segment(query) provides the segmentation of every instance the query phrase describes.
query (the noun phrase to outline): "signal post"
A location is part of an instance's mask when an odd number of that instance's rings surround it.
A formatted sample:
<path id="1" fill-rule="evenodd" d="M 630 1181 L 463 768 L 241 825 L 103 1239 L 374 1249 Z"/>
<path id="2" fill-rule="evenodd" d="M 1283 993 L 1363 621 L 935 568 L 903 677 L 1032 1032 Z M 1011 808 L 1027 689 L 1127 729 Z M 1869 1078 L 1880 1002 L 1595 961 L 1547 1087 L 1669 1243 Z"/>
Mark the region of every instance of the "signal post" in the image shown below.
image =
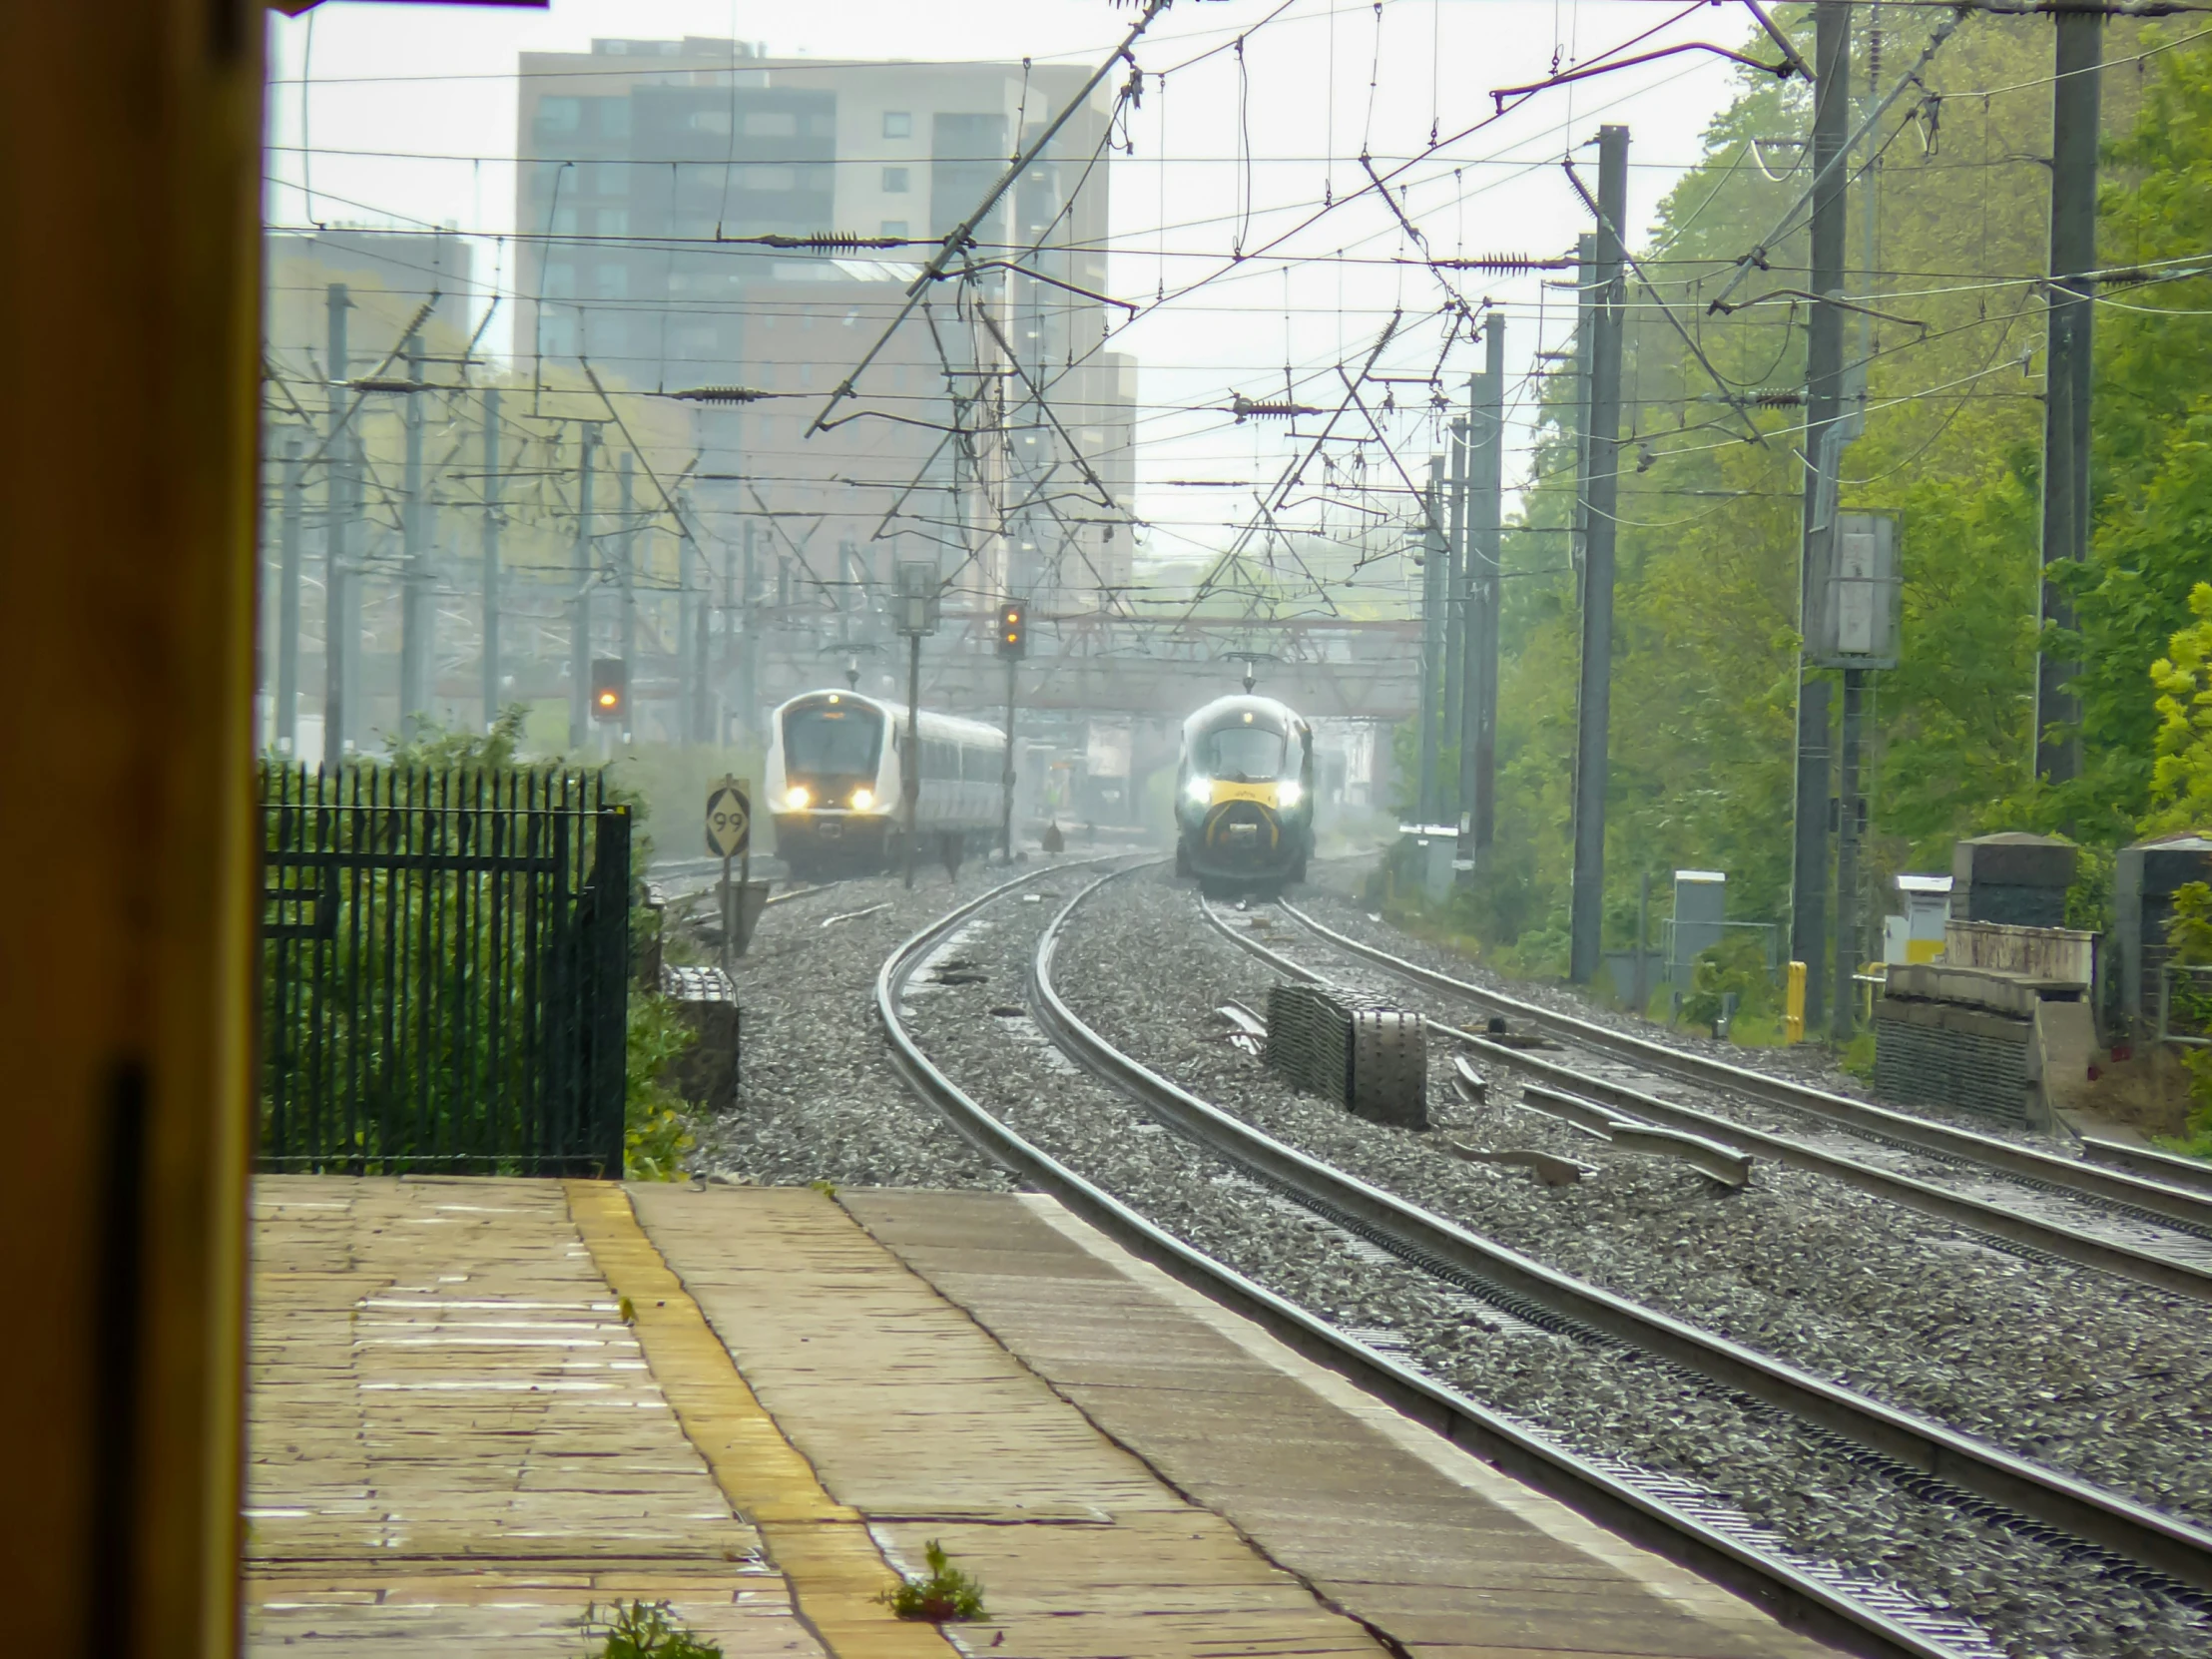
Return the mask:
<path id="1" fill-rule="evenodd" d="M 1016 773 L 1014 761 L 1015 717 L 1018 666 L 1026 651 L 1026 607 L 1022 601 L 1008 597 L 999 607 L 996 630 L 996 648 L 1006 667 L 1006 704 L 1001 842 L 1002 859 L 1008 863 L 1012 860 L 1012 826 Z"/>
<path id="2" fill-rule="evenodd" d="M 904 886 L 909 889 L 913 886 L 917 845 L 921 756 L 918 734 L 919 656 L 921 638 L 935 632 L 939 615 L 939 578 L 934 562 L 904 561 L 897 566 L 896 630 L 908 641 L 909 655 L 906 750 L 901 775 L 905 828 Z"/>

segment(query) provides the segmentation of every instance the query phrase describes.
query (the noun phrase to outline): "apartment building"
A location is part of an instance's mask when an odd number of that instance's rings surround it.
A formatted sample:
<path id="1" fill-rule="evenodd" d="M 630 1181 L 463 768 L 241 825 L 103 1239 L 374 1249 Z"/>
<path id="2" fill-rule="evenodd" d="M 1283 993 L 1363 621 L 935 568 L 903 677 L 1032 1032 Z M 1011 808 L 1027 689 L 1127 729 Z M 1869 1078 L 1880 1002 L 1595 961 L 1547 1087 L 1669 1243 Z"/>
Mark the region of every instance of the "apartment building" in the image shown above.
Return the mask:
<path id="1" fill-rule="evenodd" d="M 1079 67 L 768 58 L 749 43 L 694 37 L 678 40 L 595 40 L 589 53 L 526 54 L 520 63 L 517 364 L 589 364 L 610 383 L 665 395 L 733 385 L 769 394 L 746 403 L 693 402 L 695 454 L 669 457 L 669 472 L 687 470 L 696 511 L 731 559 L 749 544 L 763 594 L 775 584 L 793 611 L 816 610 L 843 637 L 882 604 L 895 560 L 934 558 L 979 612 L 1009 588 L 1051 605 L 1088 610 L 1127 578 L 1133 364 L 1104 348 L 1107 203 L 1107 101 L 1096 94 L 974 233 L 975 278 L 941 283 L 881 347 L 827 431 L 806 434 L 827 400 L 878 341 L 940 239 L 967 219 L 1010 162 L 1082 88 Z M 904 244 L 776 246 L 830 236 Z"/>

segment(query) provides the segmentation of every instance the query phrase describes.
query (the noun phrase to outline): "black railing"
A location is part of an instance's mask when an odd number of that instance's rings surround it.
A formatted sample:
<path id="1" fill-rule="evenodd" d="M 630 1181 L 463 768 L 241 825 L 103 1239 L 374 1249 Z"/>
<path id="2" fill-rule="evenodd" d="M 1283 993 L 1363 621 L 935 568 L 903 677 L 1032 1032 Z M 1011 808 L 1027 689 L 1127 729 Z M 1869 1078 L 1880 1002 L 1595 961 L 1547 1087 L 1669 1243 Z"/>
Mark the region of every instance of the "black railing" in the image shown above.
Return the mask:
<path id="1" fill-rule="evenodd" d="M 330 775 L 301 768 L 264 767 L 260 1167 L 392 1174 L 422 1172 L 620 1177 L 623 1162 L 630 830 L 628 809 L 608 803 L 600 774 L 517 769 L 429 771 L 361 765 Z"/>

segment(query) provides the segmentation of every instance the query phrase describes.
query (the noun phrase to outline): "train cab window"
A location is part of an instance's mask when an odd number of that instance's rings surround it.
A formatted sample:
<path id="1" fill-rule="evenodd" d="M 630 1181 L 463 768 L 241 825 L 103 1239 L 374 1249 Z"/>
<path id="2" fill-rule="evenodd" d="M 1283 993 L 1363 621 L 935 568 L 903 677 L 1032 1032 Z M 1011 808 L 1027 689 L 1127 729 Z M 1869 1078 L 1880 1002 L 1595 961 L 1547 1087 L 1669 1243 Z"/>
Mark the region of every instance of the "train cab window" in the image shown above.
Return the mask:
<path id="1" fill-rule="evenodd" d="M 880 755 L 881 721 L 873 710 L 857 704 L 841 708 L 814 705 L 791 710 L 785 717 L 785 762 L 788 773 L 805 777 L 874 777 Z"/>
<path id="2" fill-rule="evenodd" d="M 1194 746 L 1193 764 L 1206 776 L 1228 781 L 1250 782 L 1276 779 L 1284 775 L 1287 747 L 1284 734 L 1257 726 L 1224 727 L 1202 735 Z"/>
<path id="3" fill-rule="evenodd" d="M 980 783 L 997 783 L 1003 757 L 989 749 L 977 746 L 962 751 L 962 776 L 968 781 Z"/>

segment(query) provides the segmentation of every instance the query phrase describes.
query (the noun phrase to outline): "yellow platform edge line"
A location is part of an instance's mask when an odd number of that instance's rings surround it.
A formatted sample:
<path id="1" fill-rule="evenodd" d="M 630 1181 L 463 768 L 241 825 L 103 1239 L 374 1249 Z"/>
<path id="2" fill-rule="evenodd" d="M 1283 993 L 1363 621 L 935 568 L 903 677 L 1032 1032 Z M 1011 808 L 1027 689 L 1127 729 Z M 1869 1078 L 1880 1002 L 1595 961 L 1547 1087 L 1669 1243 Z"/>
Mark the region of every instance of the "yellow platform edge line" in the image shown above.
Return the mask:
<path id="1" fill-rule="evenodd" d="M 877 1597 L 898 1582 L 856 1511 L 835 1501 L 756 1396 L 701 1310 L 640 1225 L 628 1195 L 617 1183 L 573 1180 L 563 1182 L 571 1217 L 601 1276 L 633 1308 L 633 1327 L 653 1378 L 732 1506 L 759 1531 L 771 1562 L 786 1576 L 797 1613 L 835 1659 L 944 1659 L 953 1649 L 932 1625 L 896 1619 Z"/>

